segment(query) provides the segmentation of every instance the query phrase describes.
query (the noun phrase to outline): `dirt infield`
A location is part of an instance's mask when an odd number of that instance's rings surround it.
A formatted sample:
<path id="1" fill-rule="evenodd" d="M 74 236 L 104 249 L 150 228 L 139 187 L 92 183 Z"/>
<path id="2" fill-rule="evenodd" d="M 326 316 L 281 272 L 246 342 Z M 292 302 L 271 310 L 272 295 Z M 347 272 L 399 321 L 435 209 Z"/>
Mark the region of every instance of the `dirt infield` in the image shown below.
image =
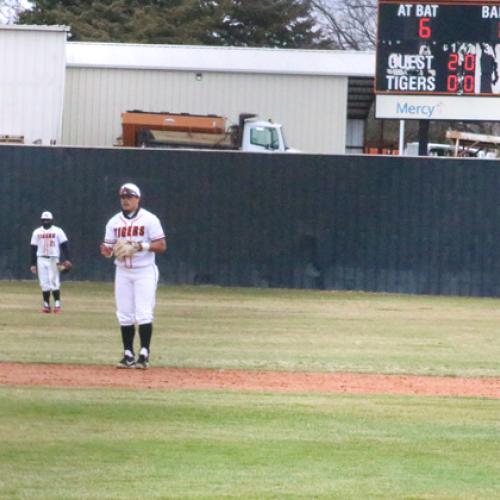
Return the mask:
<path id="1" fill-rule="evenodd" d="M 258 371 L 166 368 L 152 368 L 148 370 L 129 369 L 123 370 L 105 366 L 5 363 L 0 363 L 0 385 L 58 387 L 155 389 L 174 390 L 178 389 L 203 390 L 226 390 L 276 392 L 297 392 L 388 394 L 434 396 L 450 396 L 500 398 L 500 378 L 487 377 L 482 378 L 440 377 L 396 375 L 341 373 L 317 373 Z"/>

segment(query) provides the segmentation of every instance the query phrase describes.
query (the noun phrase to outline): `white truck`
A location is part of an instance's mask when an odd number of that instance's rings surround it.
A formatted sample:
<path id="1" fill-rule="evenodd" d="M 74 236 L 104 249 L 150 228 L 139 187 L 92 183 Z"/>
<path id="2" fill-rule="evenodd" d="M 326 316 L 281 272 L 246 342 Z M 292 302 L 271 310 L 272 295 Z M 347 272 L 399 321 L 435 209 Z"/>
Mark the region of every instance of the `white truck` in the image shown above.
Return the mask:
<path id="1" fill-rule="evenodd" d="M 453 144 L 428 143 L 427 148 L 427 156 L 454 157 L 491 158 L 498 158 L 500 155 L 500 137 L 496 136 L 451 130 L 446 131 L 446 138 L 453 142 Z M 406 145 L 404 153 L 407 156 L 418 156 L 419 146 L 418 142 L 413 142 Z"/>
<path id="2" fill-rule="evenodd" d="M 161 148 L 211 149 L 224 150 L 236 150 L 252 152 L 297 152 L 287 146 L 282 125 L 268 121 L 258 120 L 255 114 L 243 113 L 239 114 L 239 124 L 226 127 L 226 118 L 218 115 L 197 115 L 185 113 L 153 113 L 134 110 L 122 113 L 122 145 L 128 147 Z"/>
<path id="3" fill-rule="evenodd" d="M 499 158 L 500 142 L 500 137 L 486 134 L 481 134 L 449 130 L 446 134 L 447 139 L 454 141 L 454 146 L 455 156 L 459 156 L 464 149 L 467 149 L 476 151 L 476 157 L 483 158 Z"/>
<path id="4" fill-rule="evenodd" d="M 453 157 L 457 156 L 455 153 L 455 146 L 451 144 L 435 143 L 427 143 L 427 156 L 448 157 Z M 406 144 L 404 151 L 404 156 L 419 156 L 419 142 L 411 142 Z M 472 157 L 476 157 L 476 151 L 471 149 L 465 150 L 462 148 L 460 156 Z"/>

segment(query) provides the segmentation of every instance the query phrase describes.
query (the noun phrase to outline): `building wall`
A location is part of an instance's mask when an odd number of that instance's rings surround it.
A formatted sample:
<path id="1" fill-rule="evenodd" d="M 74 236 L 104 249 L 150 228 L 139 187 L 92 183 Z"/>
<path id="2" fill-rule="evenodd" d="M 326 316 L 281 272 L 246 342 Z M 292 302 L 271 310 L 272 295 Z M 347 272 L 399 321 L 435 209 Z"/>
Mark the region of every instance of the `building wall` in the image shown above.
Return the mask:
<path id="1" fill-rule="evenodd" d="M 360 119 L 347 119 L 346 146 L 346 152 L 354 154 L 362 154 L 363 152 L 365 129 L 365 121 Z"/>
<path id="2" fill-rule="evenodd" d="M 271 118 L 276 122 L 282 123 L 290 146 L 305 152 L 324 153 L 345 153 L 346 132 L 347 77 L 292 75 L 278 75 L 180 71 L 67 67 L 67 72 L 63 127 L 63 144 L 72 145 L 112 146 L 121 134 L 121 113 L 127 110 L 186 112 L 196 114 L 217 114 L 226 116 L 235 123 L 240 112 L 253 112 L 265 119 Z"/>
<path id="3" fill-rule="evenodd" d="M 0 80 L 0 135 L 23 135 L 26 143 L 30 144 L 37 140 L 45 144 L 61 141 L 61 130 L 65 75 L 65 52 L 66 30 L 24 29 L 4 28 L 0 28 L 0 66 L 2 74 Z"/>

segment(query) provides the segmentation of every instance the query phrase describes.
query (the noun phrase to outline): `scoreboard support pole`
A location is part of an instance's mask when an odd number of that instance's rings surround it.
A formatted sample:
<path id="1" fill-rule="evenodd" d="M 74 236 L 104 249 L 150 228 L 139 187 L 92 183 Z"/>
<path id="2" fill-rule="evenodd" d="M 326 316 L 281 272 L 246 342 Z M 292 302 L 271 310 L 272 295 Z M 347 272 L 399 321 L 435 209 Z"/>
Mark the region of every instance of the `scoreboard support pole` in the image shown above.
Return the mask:
<path id="1" fill-rule="evenodd" d="M 404 120 L 400 120 L 399 125 L 399 145 L 398 143 L 399 156 L 404 155 L 405 141 L 405 122 Z"/>
<path id="2" fill-rule="evenodd" d="M 419 120 L 419 139 L 418 156 L 427 156 L 428 152 L 427 153 L 428 148 L 429 136 L 429 120 Z"/>

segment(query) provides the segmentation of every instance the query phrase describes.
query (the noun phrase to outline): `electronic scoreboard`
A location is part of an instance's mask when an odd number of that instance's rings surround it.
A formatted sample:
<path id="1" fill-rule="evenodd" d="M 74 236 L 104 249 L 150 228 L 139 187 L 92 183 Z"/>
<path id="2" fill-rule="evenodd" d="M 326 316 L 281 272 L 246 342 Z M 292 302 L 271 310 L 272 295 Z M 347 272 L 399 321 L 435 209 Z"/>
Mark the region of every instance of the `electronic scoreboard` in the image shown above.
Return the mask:
<path id="1" fill-rule="evenodd" d="M 376 96 L 376 116 L 380 118 L 448 119 L 465 120 L 500 120 L 500 1 L 442 0 L 435 2 L 405 2 L 390 0 L 379 0 L 375 90 Z"/>

